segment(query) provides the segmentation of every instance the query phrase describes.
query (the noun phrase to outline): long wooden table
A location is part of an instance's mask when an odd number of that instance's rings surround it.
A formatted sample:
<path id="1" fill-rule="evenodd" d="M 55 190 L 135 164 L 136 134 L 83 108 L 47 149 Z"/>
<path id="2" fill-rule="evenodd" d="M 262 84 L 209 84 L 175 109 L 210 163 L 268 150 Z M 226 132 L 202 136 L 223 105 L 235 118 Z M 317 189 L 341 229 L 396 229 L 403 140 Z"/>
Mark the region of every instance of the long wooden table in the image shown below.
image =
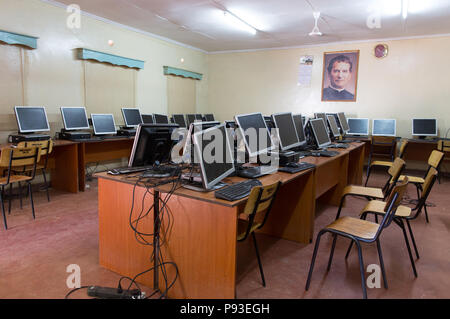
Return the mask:
<path id="1" fill-rule="evenodd" d="M 214 198 L 214 192 L 203 193 L 179 187 L 172 194 L 168 203 L 171 219 L 171 227 L 169 233 L 163 233 L 169 221 L 167 214 L 163 217 L 162 224 L 163 237 L 167 240 L 162 249 L 164 260 L 175 262 L 179 272 L 177 281 L 168 293 L 171 298 L 235 298 L 237 218 L 246 205 L 246 199 L 230 202 Z M 316 168 L 294 174 L 280 172 L 261 178 L 263 184 L 271 183 L 275 179 L 280 179 L 282 185 L 270 215 L 262 232 L 274 236 L 303 243 L 311 243 L 314 233 L 315 204 L 317 199 L 334 205 L 338 204 L 343 188 L 348 184 L 361 184 L 364 159 L 364 143 L 353 143 L 349 149 L 339 150 L 340 155 L 330 158 L 305 158 L 304 160 L 315 164 Z M 153 205 L 153 196 L 142 199 L 147 190 L 142 184 L 135 187 L 135 180 L 126 176 L 112 176 L 105 173 L 98 173 L 99 217 L 99 259 L 100 265 L 122 275 L 132 277 L 152 267 L 150 260 L 153 248 L 138 243 L 129 223 L 132 203 L 138 212 L 144 204 L 144 211 Z M 153 232 L 153 212 L 141 221 L 140 231 Z M 151 287 L 154 283 L 152 271 L 138 278 L 139 282 Z M 171 191 L 172 185 L 167 184 L 156 188 L 163 196 Z M 167 265 L 167 274 L 170 282 L 175 276 L 175 269 Z M 243 180 L 237 176 L 224 180 L 231 183 Z M 135 212 L 132 219 L 138 217 Z M 159 281 L 161 288 L 162 276 Z"/>

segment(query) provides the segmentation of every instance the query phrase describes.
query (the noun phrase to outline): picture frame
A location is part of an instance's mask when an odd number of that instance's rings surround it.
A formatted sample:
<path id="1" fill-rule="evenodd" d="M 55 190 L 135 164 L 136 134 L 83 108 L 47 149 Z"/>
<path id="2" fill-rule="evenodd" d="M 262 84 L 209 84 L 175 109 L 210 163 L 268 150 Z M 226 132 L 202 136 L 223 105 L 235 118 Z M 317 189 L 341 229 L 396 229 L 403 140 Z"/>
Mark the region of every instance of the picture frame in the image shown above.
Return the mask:
<path id="1" fill-rule="evenodd" d="M 356 102 L 357 94 L 358 71 L 359 67 L 359 50 L 350 50 L 346 51 L 325 52 L 323 62 L 323 71 L 322 92 L 321 96 L 323 102 Z"/>

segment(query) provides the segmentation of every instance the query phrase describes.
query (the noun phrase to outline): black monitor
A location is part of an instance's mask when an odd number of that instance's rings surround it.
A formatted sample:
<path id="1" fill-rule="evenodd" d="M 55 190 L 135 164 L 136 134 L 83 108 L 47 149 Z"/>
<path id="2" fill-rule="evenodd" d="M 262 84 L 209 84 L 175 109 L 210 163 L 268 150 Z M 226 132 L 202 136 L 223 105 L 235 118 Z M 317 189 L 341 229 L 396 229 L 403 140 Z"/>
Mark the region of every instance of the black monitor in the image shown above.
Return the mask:
<path id="1" fill-rule="evenodd" d="M 247 151 L 250 157 L 254 157 L 268 152 L 269 151 L 274 149 L 274 147 L 269 130 L 262 114 L 260 113 L 253 113 L 251 114 L 244 114 L 235 116 L 235 122 L 237 123 L 239 131 L 245 145 Z"/>
<path id="2" fill-rule="evenodd" d="M 113 114 L 91 114 L 92 123 L 94 130 L 95 135 L 100 135 L 115 134 L 117 133 L 114 119 Z"/>
<path id="3" fill-rule="evenodd" d="M 305 134 L 303 118 L 305 118 L 299 114 L 294 114 L 293 117 L 296 128 L 300 146 L 303 146 L 308 143 L 307 142 L 306 136 Z"/>
<path id="4" fill-rule="evenodd" d="M 137 127 L 138 125 L 143 123 L 143 120 L 139 109 L 137 108 L 122 108 L 122 114 L 124 119 L 125 127 Z"/>
<path id="5" fill-rule="evenodd" d="M 334 115 L 327 115 L 327 120 L 332 134 L 334 138 L 338 138 L 340 135 L 340 131 Z"/>
<path id="6" fill-rule="evenodd" d="M 15 106 L 15 114 L 19 133 L 26 133 L 41 132 L 50 131 L 49 125 L 45 108 L 38 106 Z"/>
<path id="7" fill-rule="evenodd" d="M 214 115 L 212 114 L 206 114 L 204 115 L 205 121 L 215 121 Z"/>
<path id="8" fill-rule="evenodd" d="M 413 119 L 412 122 L 412 135 L 415 136 L 437 136 L 438 134 L 437 119 Z"/>
<path id="9" fill-rule="evenodd" d="M 202 114 L 195 114 L 195 120 L 198 121 L 204 121 Z"/>
<path id="10" fill-rule="evenodd" d="M 143 124 L 152 124 L 154 123 L 154 119 L 152 114 L 143 114 L 141 115 L 143 122 Z"/>
<path id="11" fill-rule="evenodd" d="M 309 121 L 311 125 L 312 131 L 318 148 L 325 148 L 331 144 L 331 141 L 328 133 L 325 126 L 325 123 L 322 118 L 318 118 L 320 119 L 312 119 Z"/>
<path id="12" fill-rule="evenodd" d="M 213 127 L 220 125 L 220 122 L 216 121 L 211 121 L 213 122 L 199 122 L 191 123 L 188 130 L 186 137 L 186 139 L 183 151 L 183 156 L 189 156 L 186 159 L 192 160 L 194 158 L 192 158 L 194 154 L 192 150 L 192 138 L 195 133 Z"/>
<path id="13" fill-rule="evenodd" d="M 300 146 L 298 135 L 295 124 L 293 118 L 292 113 L 285 112 L 287 113 L 281 113 L 273 114 L 272 117 L 275 126 L 278 130 L 278 135 L 280 143 L 280 149 L 283 151 L 296 147 Z"/>
<path id="14" fill-rule="evenodd" d="M 236 124 L 234 120 L 232 121 L 225 121 L 224 123 L 226 126 L 226 128 L 230 128 L 234 129 L 236 128 Z"/>
<path id="15" fill-rule="evenodd" d="M 186 123 L 188 128 L 190 125 L 191 124 L 195 122 L 196 122 L 196 115 L 194 114 L 187 114 L 186 117 Z"/>
<path id="16" fill-rule="evenodd" d="M 211 189 L 223 179 L 235 172 L 233 155 L 224 123 L 195 133 L 194 132 L 193 139 L 196 154 L 199 160 L 203 186 L 206 189 Z M 212 143 L 214 143 L 214 147 L 207 147 Z M 216 145 L 221 146 L 222 149 L 216 147 Z"/>
<path id="17" fill-rule="evenodd" d="M 90 127 L 85 107 L 60 107 L 62 117 L 65 130 L 75 130 L 90 129 Z"/>
<path id="18" fill-rule="evenodd" d="M 375 136 L 396 136 L 396 120 L 394 119 L 375 119 L 373 120 L 372 131 L 372 135 Z"/>
<path id="19" fill-rule="evenodd" d="M 153 114 L 154 118 L 154 123 L 157 124 L 169 124 L 169 120 L 167 115 L 157 114 Z"/>
<path id="20" fill-rule="evenodd" d="M 188 127 L 186 125 L 185 119 L 183 114 L 173 114 L 172 117 L 174 123 L 179 125 L 179 127 L 184 128 Z"/>
<path id="21" fill-rule="evenodd" d="M 349 118 L 348 120 L 349 130 L 347 133 L 348 135 L 367 136 L 369 135 L 369 119 L 367 118 Z"/>
<path id="22" fill-rule="evenodd" d="M 162 163 L 166 163 L 170 161 L 171 151 L 176 142 L 172 140 L 172 133 L 179 126 L 176 124 L 140 124 L 137 128 L 133 146 L 128 165 L 130 167 L 148 166 L 156 164 L 157 162 Z"/>
<path id="23" fill-rule="evenodd" d="M 349 127 L 345 114 L 342 112 L 341 112 L 337 113 L 339 124 L 343 132 L 343 134 L 345 134 L 349 131 Z"/>

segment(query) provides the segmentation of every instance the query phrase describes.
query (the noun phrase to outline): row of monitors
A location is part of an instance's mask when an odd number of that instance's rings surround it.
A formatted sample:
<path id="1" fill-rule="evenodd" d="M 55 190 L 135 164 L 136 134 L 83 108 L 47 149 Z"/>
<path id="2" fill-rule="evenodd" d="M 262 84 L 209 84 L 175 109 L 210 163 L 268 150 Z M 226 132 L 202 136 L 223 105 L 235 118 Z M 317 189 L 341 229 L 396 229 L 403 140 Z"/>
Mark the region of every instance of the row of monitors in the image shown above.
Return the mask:
<path id="1" fill-rule="evenodd" d="M 438 136 L 438 130 L 437 119 L 412 119 L 412 136 Z M 396 136 L 396 119 L 372 119 L 372 136 Z M 348 118 L 349 132 L 346 134 L 353 135 L 369 135 L 369 119 L 365 118 Z"/>
<path id="2" fill-rule="evenodd" d="M 49 131 L 50 129 L 46 112 L 44 107 L 15 106 L 15 113 L 18 126 L 20 133 L 41 132 Z M 157 114 L 141 114 L 139 109 L 135 108 L 122 108 L 122 113 L 126 127 L 136 127 L 140 124 L 146 123 L 151 124 L 155 123 L 160 124 L 169 124 L 169 119 L 167 115 Z M 89 129 L 90 127 L 85 107 L 61 107 L 61 112 L 65 130 L 76 130 Z M 91 114 L 92 125 L 94 129 L 95 134 L 116 134 L 116 128 L 114 118 L 112 114 Z M 174 114 L 171 121 L 177 124 L 181 127 L 187 127 L 191 123 L 198 121 L 214 120 L 213 114 L 187 114 L 186 117 L 181 114 Z"/>

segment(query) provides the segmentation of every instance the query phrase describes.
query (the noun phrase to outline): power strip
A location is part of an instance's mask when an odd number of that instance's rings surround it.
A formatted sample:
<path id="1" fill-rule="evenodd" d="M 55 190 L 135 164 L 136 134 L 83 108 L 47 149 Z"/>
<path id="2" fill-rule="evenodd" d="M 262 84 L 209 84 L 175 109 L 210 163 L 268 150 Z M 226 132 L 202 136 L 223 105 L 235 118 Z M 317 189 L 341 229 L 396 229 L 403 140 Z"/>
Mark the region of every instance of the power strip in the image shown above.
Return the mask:
<path id="1" fill-rule="evenodd" d="M 145 299 L 145 293 L 137 289 L 129 290 L 123 290 L 119 291 L 119 289 L 115 288 L 95 286 L 90 286 L 87 291 L 88 296 L 95 297 L 103 299 Z"/>

